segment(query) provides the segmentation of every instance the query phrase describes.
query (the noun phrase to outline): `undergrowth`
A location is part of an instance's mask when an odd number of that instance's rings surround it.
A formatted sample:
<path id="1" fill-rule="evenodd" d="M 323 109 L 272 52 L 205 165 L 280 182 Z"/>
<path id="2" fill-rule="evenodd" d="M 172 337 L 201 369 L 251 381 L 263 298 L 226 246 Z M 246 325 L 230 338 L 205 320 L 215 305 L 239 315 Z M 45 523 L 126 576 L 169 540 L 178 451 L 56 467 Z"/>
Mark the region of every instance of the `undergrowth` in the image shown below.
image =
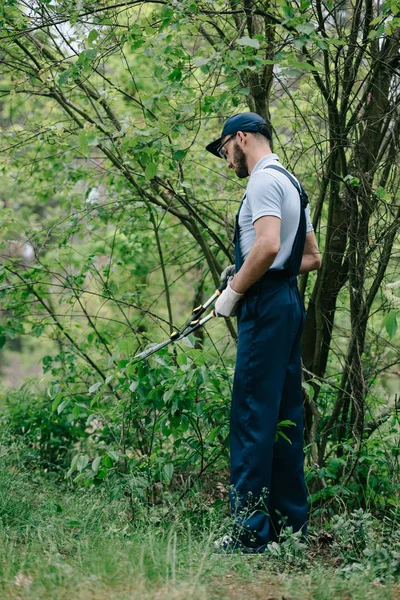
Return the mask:
<path id="1" fill-rule="evenodd" d="M 161 502 L 154 504 L 137 499 L 140 504 L 133 513 L 131 499 L 126 495 L 113 500 L 110 488 L 89 488 L 73 486 L 68 482 L 56 482 L 19 464 L 4 446 L 0 456 L 0 597 L 5 600 L 13 598 L 36 600 L 72 598 L 76 600 L 99 599 L 199 599 L 252 597 L 277 599 L 330 598 L 396 598 L 400 569 L 400 543 L 399 520 L 394 512 L 381 521 L 364 511 L 345 512 L 325 522 L 324 528 L 311 530 L 307 543 L 288 529 L 283 532 L 279 544 L 271 544 L 266 555 L 252 557 L 216 555 L 212 553 L 212 541 L 228 529 L 229 521 L 224 503 L 207 503 L 200 489 L 180 500 L 172 493 L 165 493 Z M 269 596 L 259 595 L 267 590 Z"/>

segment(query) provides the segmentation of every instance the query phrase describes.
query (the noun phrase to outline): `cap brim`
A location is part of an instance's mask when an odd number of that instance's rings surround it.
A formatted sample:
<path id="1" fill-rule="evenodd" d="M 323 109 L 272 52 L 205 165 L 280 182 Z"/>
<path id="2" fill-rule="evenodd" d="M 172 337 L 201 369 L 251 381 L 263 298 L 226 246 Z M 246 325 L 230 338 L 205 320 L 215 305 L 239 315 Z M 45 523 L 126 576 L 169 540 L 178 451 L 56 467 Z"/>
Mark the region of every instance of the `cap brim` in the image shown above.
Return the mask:
<path id="1" fill-rule="evenodd" d="M 214 141 L 206 146 L 206 150 L 213 154 L 215 156 L 219 158 L 221 158 L 220 154 L 218 152 L 219 147 L 220 149 L 222 137 Z"/>

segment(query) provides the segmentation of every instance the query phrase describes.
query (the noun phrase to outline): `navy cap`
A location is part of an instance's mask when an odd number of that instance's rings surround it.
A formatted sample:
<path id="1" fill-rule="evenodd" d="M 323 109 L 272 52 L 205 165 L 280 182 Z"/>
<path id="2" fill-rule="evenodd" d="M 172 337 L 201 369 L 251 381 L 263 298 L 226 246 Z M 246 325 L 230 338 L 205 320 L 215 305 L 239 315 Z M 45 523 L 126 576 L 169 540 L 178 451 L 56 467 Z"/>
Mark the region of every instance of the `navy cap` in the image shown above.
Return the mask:
<path id="1" fill-rule="evenodd" d="M 265 136 L 269 140 L 271 140 L 271 135 L 266 122 L 259 114 L 248 112 L 231 116 L 225 123 L 220 137 L 216 140 L 206 146 L 206 150 L 218 157 L 220 157 L 218 150 L 221 145 L 221 141 L 223 137 L 239 132 L 237 131 L 250 132 L 255 132 L 260 133 Z"/>

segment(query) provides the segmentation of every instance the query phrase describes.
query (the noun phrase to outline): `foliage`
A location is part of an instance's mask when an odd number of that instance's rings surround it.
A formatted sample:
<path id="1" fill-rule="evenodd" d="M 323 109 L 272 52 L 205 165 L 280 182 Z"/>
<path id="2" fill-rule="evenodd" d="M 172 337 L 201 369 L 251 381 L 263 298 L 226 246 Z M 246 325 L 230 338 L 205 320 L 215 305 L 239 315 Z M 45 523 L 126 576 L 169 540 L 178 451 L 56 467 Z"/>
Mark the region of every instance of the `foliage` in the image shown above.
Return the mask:
<path id="1" fill-rule="evenodd" d="M 365 512 L 348 514 L 327 524 L 333 533 L 332 554 L 328 557 L 322 541 L 328 532 L 314 530 L 307 549 L 299 548 L 299 541 L 289 532 L 283 533 L 279 553 L 272 551 L 264 556 L 257 556 L 247 559 L 240 555 L 220 556 L 211 553 L 211 542 L 225 527 L 225 517 L 197 492 L 192 507 L 170 498 L 170 511 L 165 514 L 165 504 L 151 507 L 143 503 L 133 515 L 127 498 L 111 499 L 106 488 L 91 490 L 84 488 L 72 490 L 26 471 L 8 447 L 0 444 L 0 584 L 2 599 L 14 598 L 17 594 L 35 599 L 65 595 L 84 600 L 94 595 L 106 598 L 123 599 L 128 592 L 131 598 L 235 598 L 232 586 L 253 594 L 269 592 L 274 598 L 292 593 L 317 600 L 352 597 L 361 600 L 373 589 L 375 598 L 391 598 L 397 593 L 394 584 L 398 579 L 398 560 L 395 549 L 399 528 L 394 516 L 380 523 Z M 384 564 L 385 547 L 388 559 Z"/>
<path id="2" fill-rule="evenodd" d="M 3 439 L 11 448 L 15 448 L 18 452 L 21 463 L 33 470 L 37 469 L 46 472 L 57 472 L 61 478 L 64 478 L 76 446 L 84 441 L 87 437 L 82 419 L 75 418 L 71 415 L 55 415 L 51 408 L 51 401 L 47 398 L 37 398 L 31 394 L 30 390 L 21 390 L 21 392 L 12 394 L 7 391 L 6 402 L 7 414 L 2 416 L 0 423 L 0 429 Z"/>
<path id="3" fill-rule="evenodd" d="M 225 465 L 229 399 L 236 331 L 232 323 L 212 325 L 191 342 L 193 347 L 167 352 L 136 368 L 131 358 L 147 344 L 166 338 L 215 288 L 222 265 L 232 260 L 233 198 L 239 201 L 243 186 L 225 177 L 224 165 L 206 157 L 205 143 L 218 134 L 224 117 L 241 110 L 256 110 L 272 124 L 275 149 L 310 191 L 314 224 L 324 256 L 321 272 L 302 277 L 300 288 L 308 304 L 304 339 L 305 408 L 310 489 L 317 506 L 337 498 L 382 510 L 382 490 L 390 495 L 390 507 L 398 502 L 398 482 L 391 476 L 375 437 L 385 431 L 385 456 L 398 446 L 397 423 L 386 429 L 397 408 L 391 383 L 399 363 L 397 320 L 398 203 L 399 89 L 398 69 L 399 35 L 398 3 L 271 2 L 175 2 L 173 6 L 157 2 L 96 3 L 61 0 L 22 3 L 12 0 L 2 3 L 0 18 L 0 116 L 2 157 L 0 298 L 2 309 L 0 347 L 25 336 L 52 344 L 43 361 L 54 424 L 46 406 L 43 419 L 36 407 L 10 415 L 17 431 L 25 417 L 32 432 L 39 422 L 53 446 L 51 459 L 38 458 L 56 464 L 56 442 L 77 450 L 69 470 L 74 479 L 89 485 L 110 481 L 119 495 L 129 479 L 140 490 Z"/>
<path id="4" fill-rule="evenodd" d="M 71 376 L 66 387 L 66 380 L 49 386 L 47 399 L 36 398 L 31 390 L 6 396 L 8 408 L 7 415 L 3 417 L 2 430 L 7 432 L 10 441 L 19 439 L 24 450 L 24 461 L 29 461 L 44 469 L 58 469 L 63 477 L 72 475 L 74 481 L 82 481 L 88 486 L 108 480 L 116 495 L 134 488 L 139 495 L 150 494 L 152 487 L 158 483 L 169 484 L 173 475 L 196 474 L 200 477 L 209 467 L 220 468 L 226 464 L 226 446 L 229 418 L 229 375 L 219 365 L 207 364 L 208 355 L 192 346 L 188 339 L 185 352 L 161 353 L 151 359 L 152 366 L 142 363 L 130 365 L 127 360 L 119 362 L 121 369 L 115 376 L 114 387 L 109 391 L 109 383 L 96 383 L 84 392 Z M 114 402 L 117 394 L 124 399 L 121 403 Z M 53 373 L 58 373 L 58 369 L 52 366 Z"/>
<path id="5" fill-rule="evenodd" d="M 341 571 L 346 574 L 350 572 L 361 571 L 365 573 L 373 573 L 374 577 L 379 577 L 382 581 L 398 576 L 400 572 L 399 531 L 395 521 L 391 520 L 389 516 L 384 520 L 382 530 L 378 530 L 371 514 L 358 510 L 348 514 L 338 515 L 332 519 L 332 528 L 335 538 L 333 548 L 338 550 L 343 564 Z"/>
<path id="6" fill-rule="evenodd" d="M 329 454 L 322 467 L 315 463 L 307 472 L 307 483 L 311 491 L 310 500 L 313 504 L 315 516 L 326 513 L 341 512 L 344 506 L 349 509 L 363 508 L 383 516 L 390 510 L 398 510 L 400 485 L 399 476 L 399 412 L 381 411 L 378 419 L 370 418 L 366 423 L 363 439 L 357 444 L 351 439 L 330 446 Z M 326 386 L 320 393 L 320 408 L 323 422 L 329 418 L 330 404 L 329 400 L 330 392 Z M 378 408 L 383 401 L 378 398 L 374 398 Z"/>
<path id="7" fill-rule="evenodd" d="M 246 596 L 333 598 L 394 598 L 399 590 L 399 429 L 397 385 L 399 363 L 398 198 L 400 4 L 396 2 L 223 1 L 127 2 L 56 0 L 4 0 L 0 7 L 0 254 L 0 354 L 20 349 L 29 365 L 27 337 L 42 357 L 40 381 L 26 381 L 17 391 L 5 386 L 0 396 L 0 585 L 2 598 L 90 597 L 191 598 L 231 597 L 233 588 Z M 244 186 L 226 175 L 224 163 L 207 156 L 204 146 L 218 135 L 225 117 L 243 110 L 255 110 L 272 125 L 274 150 L 307 187 L 311 201 L 313 222 L 323 254 L 322 270 L 302 277 L 299 285 L 308 307 L 303 349 L 307 480 L 312 508 L 308 543 L 286 528 L 264 557 L 213 557 L 210 543 L 227 529 L 227 440 L 236 333 L 234 323 L 214 320 L 184 343 L 166 348 L 142 363 L 132 360 L 137 352 L 170 336 L 215 289 L 223 266 L 232 260 L 233 218 Z M 278 425 L 277 435 L 286 441 L 290 420 Z"/>

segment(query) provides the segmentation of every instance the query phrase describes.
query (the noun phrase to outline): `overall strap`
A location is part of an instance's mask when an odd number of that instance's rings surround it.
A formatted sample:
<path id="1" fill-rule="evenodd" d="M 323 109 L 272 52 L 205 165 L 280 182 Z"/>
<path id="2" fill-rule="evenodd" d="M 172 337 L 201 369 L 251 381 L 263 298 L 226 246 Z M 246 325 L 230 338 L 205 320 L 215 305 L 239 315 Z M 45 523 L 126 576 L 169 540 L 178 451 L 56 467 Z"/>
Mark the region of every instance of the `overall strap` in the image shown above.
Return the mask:
<path id="1" fill-rule="evenodd" d="M 285 263 L 284 270 L 291 276 L 297 276 L 299 272 L 303 254 L 306 237 L 306 222 L 305 209 L 309 202 L 307 194 L 301 184 L 289 173 L 283 167 L 276 165 L 268 165 L 263 169 L 274 169 L 284 174 L 290 181 L 298 191 L 301 203 L 299 224 L 292 248 L 291 254 Z"/>
<path id="2" fill-rule="evenodd" d="M 282 167 L 277 165 L 268 165 L 263 169 L 274 169 L 284 174 L 291 182 L 297 190 L 300 196 L 301 204 L 300 218 L 298 227 L 290 256 L 285 263 L 284 268 L 281 274 L 287 273 L 290 276 L 297 276 L 300 268 L 304 247 L 306 235 L 306 224 L 305 209 L 309 202 L 307 194 L 301 184 L 297 182 L 295 178 Z M 240 247 L 240 239 L 239 216 L 243 203 L 246 198 L 246 193 L 241 202 L 238 212 L 236 216 L 234 238 L 235 262 L 236 272 L 240 269 L 243 263 Z M 271 270 L 266 273 L 266 276 L 277 274 L 279 273 Z"/>
<path id="3" fill-rule="evenodd" d="M 240 247 L 240 237 L 239 218 L 240 212 L 246 197 L 246 193 L 242 199 L 239 209 L 237 213 L 235 223 L 234 240 L 235 268 L 237 273 L 241 267 L 243 263 Z"/>

